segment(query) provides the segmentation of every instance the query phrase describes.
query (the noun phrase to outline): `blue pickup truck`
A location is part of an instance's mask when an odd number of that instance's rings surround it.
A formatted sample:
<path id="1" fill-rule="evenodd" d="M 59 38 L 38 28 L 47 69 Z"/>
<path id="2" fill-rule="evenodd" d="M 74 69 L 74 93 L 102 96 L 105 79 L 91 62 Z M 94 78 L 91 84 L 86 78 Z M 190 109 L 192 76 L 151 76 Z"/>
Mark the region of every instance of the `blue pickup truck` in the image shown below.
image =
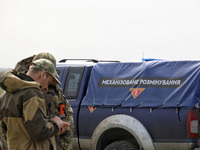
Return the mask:
<path id="1" fill-rule="evenodd" d="M 199 112 L 200 90 L 200 61 L 154 61 L 132 62 L 111 62 L 92 60 L 78 61 L 63 59 L 57 65 L 57 70 L 60 76 L 61 86 L 66 97 L 74 110 L 74 118 L 75 130 L 73 142 L 74 150 L 191 150 L 198 149 L 199 129 L 200 131 L 199 123 L 200 117 Z"/>

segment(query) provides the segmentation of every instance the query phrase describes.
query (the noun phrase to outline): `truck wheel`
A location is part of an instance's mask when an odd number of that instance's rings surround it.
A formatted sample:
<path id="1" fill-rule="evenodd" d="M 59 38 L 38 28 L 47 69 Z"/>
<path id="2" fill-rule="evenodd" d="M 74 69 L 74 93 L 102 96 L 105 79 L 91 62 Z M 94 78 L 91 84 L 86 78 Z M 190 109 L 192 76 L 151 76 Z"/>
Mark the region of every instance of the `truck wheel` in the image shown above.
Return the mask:
<path id="1" fill-rule="evenodd" d="M 104 150 L 139 150 L 135 145 L 130 143 L 131 142 L 125 141 L 117 141 L 115 142 L 114 142 L 108 145 Z"/>

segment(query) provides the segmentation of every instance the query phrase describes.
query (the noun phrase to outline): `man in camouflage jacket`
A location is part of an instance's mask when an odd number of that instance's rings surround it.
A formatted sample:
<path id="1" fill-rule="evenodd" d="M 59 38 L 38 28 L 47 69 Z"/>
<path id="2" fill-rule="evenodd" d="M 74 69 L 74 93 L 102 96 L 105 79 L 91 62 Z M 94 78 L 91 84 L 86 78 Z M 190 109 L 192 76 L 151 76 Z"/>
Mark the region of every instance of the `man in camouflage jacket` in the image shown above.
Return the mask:
<path id="1" fill-rule="evenodd" d="M 0 82 L 2 86 L 6 92 L 1 96 L 0 101 L 0 118 L 2 121 L 3 128 L 5 129 L 6 133 L 8 149 L 13 150 L 49 150 L 57 150 L 55 135 L 59 135 L 63 133 L 66 129 L 67 123 L 62 121 L 57 115 L 50 119 L 47 116 L 46 106 L 46 102 L 42 91 L 48 89 L 48 84 L 58 84 L 60 83 L 56 77 L 56 71 L 54 66 L 52 62 L 46 59 L 40 59 L 33 62 L 30 67 L 26 74 L 20 73 L 19 75 L 15 75 L 11 73 L 3 74 L 5 75 L 4 79 Z"/>
<path id="2" fill-rule="evenodd" d="M 69 103 L 63 94 L 63 93 L 62 89 L 57 86 L 53 85 L 51 85 L 50 87 L 49 85 L 48 91 L 46 91 L 44 92 L 46 101 L 47 111 L 49 118 L 51 118 L 54 116 L 59 116 L 59 104 L 61 103 L 65 103 L 66 116 L 61 118 L 63 119 L 62 120 L 69 122 L 70 122 L 70 124 L 62 135 L 58 136 L 57 137 L 57 145 L 60 149 L 67 150 L 71 150 L 73 149 L 72 144 L 72 139 L 74 132 L 74 131 L 73 111 Z M 38 59 L 43 58 L 47 59 L 53 62 L 54 66 L 56 66 L 56 61 L 54 57 L 51 54 L 47 53 L 40 53 L 40 54 L 29 57 L 18 62 L 15 68 L 12 72 L 16 74 L 21 73 L 23 73 L 27 71 L 29 67 L 32 62 L 33 61 Z M 4 129 L 2 128 L 0 128 L 0 140 L 2 141 L 3 145 L 3 149 L 7 150 L 6 143 L 7 139 L 6 138 L 5 131 L 1 131 Z"/>
<path id="3" fill-rule="evenodd" d="M 58 116 L 63 120 L 69 123 L 70 124 L 62 135 L 59 135 L 61 136 L 56 138 L 58 138 L 57 141 L 58 141 L 57 144 L 64 150 L 71 150 L 73 149 L 72 144 L 72 139 L 74 132 L 73 112 L 73 111 L 69 103 L 66 99 L 63 93 L 62 89 L 57 86 L 51 85 L 48 90 L 45 94 L 45 98 L 47 102 L 47 107 L 48 112 L 47 112 L 50 118 L 55 117 L 53 116 Z M 60 112 L 60 105 L 63 104 L 64 104 L 65 108 L 65 113 L 63 116 Z"/>

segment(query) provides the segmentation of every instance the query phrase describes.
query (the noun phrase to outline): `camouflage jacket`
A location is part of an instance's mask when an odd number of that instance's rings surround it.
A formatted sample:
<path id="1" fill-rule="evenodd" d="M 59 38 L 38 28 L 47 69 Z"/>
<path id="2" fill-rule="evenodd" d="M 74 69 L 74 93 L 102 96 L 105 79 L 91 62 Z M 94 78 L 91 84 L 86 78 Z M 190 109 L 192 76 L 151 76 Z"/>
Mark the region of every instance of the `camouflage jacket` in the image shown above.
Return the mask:
<path id="1" fill-rule="evenodd" d="M 54 136 L 59 130 L 57 124 L 49 120 L 46 116 L 46 102 L 43 94 L 40 89 L 40 85 L 36 82 L 27 80 L 29 76 L 20 76 L 20 78 L 11 73 L 8 73 L 2 83 L 6 89 L 6 92 L 1 96 L 0 101 L 0 119 L 2 122 L 2 127 L 6 132 L 7 137 L 8 149 L 26 149 L 45 150 L 53 148 L 55 150 L 56 150 L 56 141 Z"/>
<path id="2" fill-rule="evenodd" d="M 69 103 L 63 94 L 62 89 L 57 86 L 50 85 L 48 91 L 44 93 L 47 104 L 47 113 L 50 118 L 51 118 L 56 115 L 57 116 L 59 116 L 62 120 L 70 123 L 70 125 L 65 132 L 58 137 L 57 138 L 56 137 L 58 146 L 64 150 L 72 150 L 72 140 L 74 132 L 74 126 L 73 115 L 73 111 Z M 64 107 L 64 108 L 60 106 L 63 105 Z M 63 110 L 64 113 L 60 112 Z"/>

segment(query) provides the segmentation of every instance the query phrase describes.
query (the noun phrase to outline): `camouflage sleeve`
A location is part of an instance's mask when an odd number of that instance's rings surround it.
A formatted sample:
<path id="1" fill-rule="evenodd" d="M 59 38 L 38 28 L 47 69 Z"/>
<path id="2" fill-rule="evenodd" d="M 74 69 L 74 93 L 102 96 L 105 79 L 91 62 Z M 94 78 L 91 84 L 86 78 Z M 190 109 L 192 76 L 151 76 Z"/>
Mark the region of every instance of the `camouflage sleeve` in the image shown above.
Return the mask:
<path id="1" fill-rule="evenodd" d="M 74 125 L 73 114 L 73 110 L 68 101 L 65 97 L 61 88 L 58 89 L 59 92 L 58 97 L 61 102 L 65 102 L 66 106 L 66 109 L 67 115 L 65 119 L 62 119 L 67 122 L 71 122 L 71 123 L 67 128 L 67 129 L 60 137 L 60 144 L 63 149 L 64 150 L 72 150 L 72 140 L 74 132 Z"/>
<path id="2" fill-rule="evenodd" d="M 47 139 L 55 135 L 59 130 L 57 124 L 53 122 L 50 122 L 46 117 L 46 104 L 44 99 L 39 96 L 37 97 L 32 97 L 23 103 L 24 124 L 28 132 L 32 139 L 38 140 L 42 140 Z M 34 92 L 32 89 L 31 93 L 25 93 L 28 94 L 30 97 L 30 94 L 35 95 L 36 95 L 37 91 L 35 90 Z"/>

